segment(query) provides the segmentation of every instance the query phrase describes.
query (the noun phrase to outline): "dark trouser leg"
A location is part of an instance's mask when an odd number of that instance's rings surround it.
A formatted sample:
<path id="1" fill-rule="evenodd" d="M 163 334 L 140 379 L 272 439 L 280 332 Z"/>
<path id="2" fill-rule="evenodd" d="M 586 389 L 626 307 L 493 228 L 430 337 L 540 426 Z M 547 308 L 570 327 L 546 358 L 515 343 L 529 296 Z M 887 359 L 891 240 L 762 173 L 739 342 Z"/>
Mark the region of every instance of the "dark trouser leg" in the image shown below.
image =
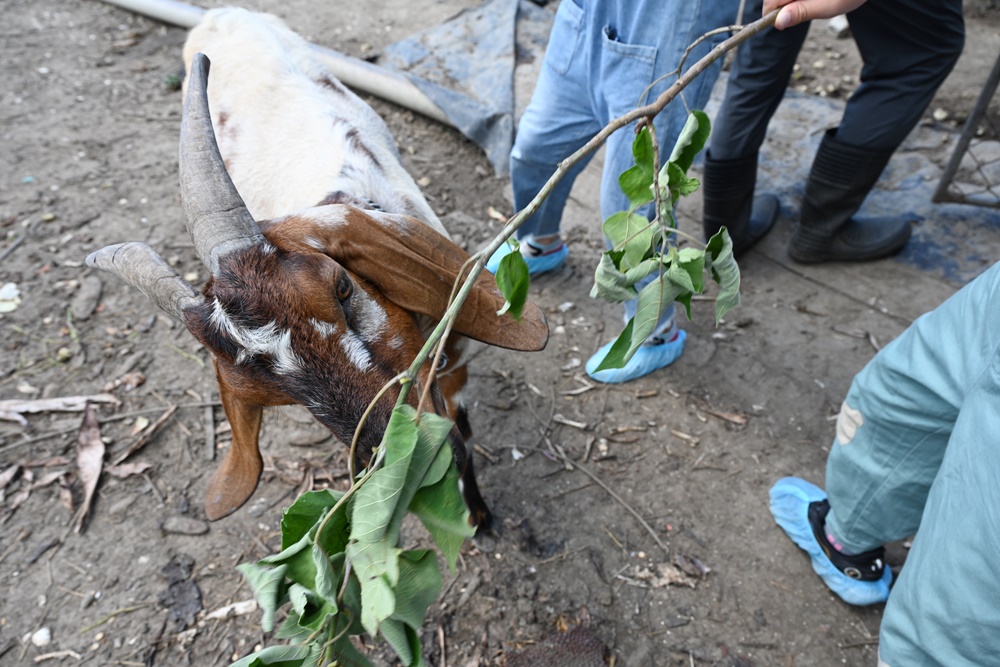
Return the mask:
<path id="1" fill-rule="evenodd" d="M 778 201 L 773 195 L 753 196 L 756 181 L 757 155 L 766 133 L 768 124 L 783 96 L 796 60 L 809 28 L 807 24 L 783 31 L 768 30 L 743 44 L 737 54 L 722 105 L 713 125 L 709 150 L 706 154 L 703 190 L 704 212 L 703 227 L 706 240 L 725 225 L 733 239 L 735 253 L 739 255 L 747 250 L 770 230 L 778 214 Z M 760 14 L 762 2 L 755 2 L 747 9 L 747 16 Z"/>
<path id="2" fill-rule="evenodd" d="M 940 85 L 951 71 L 961 52 L 964 42 L 964 26 L 961 0 L 881 0 L 867 3 L 848 15 L 853 35 L 864 61 L 860 85 L 848 101 L 842 121 L 835 138 L 844 145 L 894 151 L 918 122 Z"/>
<path id="3" fill-rule="evenodd" d="M 840 127 L 825 136 L 813 164 L 802 205 L 801 222 L 792 239 L 788 254 L 796 261 L 811 263 L 834 260 L 859 261 L 882 258 L 900 250 L 911 235 L 908 222 L 896 219 L 858 220 L 853 217 L 874 185 L 893 152 L 914 127 L 959 56 L 964 40 L 960 0 L 882 0 L 867 4 L 847 16 L 863 58 L 862 83 L 849 100 Z"/>
<path id="4" fill-rule="evenodd" d="M 765 137 L 768 124 L 783 96 L 799 52 L 809 30 L 809 23 L 783 31 L 769 29 L 750 39 L 739 48 L 726 89 L 724 100 L 714 121 L 710 141 L 710 151 L 714 159 L 722 161 L 736 160 L 756 155 Z M 747 16 L 761 13 L 762 1 L 748 3 Z"/>

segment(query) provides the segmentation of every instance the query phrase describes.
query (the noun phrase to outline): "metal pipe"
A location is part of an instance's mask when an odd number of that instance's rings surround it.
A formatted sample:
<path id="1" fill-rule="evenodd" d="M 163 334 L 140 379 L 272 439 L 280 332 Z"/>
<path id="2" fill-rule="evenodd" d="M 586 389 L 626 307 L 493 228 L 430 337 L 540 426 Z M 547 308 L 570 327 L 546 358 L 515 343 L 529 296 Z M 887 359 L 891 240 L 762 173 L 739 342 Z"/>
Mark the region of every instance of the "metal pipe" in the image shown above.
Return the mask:
<path id="1" fill-rule="evenodd" d="M 421 114 L 449 126 L 455 127 L 445 113 L 404 75 L 340 53 L 322 46 L 311 44 L 323 62 L 340 81 L 354 90 L 370 94 Z M 206 10 L 175 0 L 102 0 L 105 2 L 166 23 L 189 29 L 198 24 Z"/>
<path id="2" fill-rule="evenodd" d="M 949 189 L 972 140 L 977 130 L 979 123 L 986 114 L 990 103 L 1000 83 L 1000 54 L 996 60 L 972 112 L 968 117 L 958 141 L 936 189 L 932 197 L 933 202 L 938 203 L 949 201 L 978 204 L 964 197 L 953 194 Z M 987 189 L 993 194 L 989 181 L 987 181 Z M 991 206 L 1000 208 L 1000 202 L 996 202 Z"/>

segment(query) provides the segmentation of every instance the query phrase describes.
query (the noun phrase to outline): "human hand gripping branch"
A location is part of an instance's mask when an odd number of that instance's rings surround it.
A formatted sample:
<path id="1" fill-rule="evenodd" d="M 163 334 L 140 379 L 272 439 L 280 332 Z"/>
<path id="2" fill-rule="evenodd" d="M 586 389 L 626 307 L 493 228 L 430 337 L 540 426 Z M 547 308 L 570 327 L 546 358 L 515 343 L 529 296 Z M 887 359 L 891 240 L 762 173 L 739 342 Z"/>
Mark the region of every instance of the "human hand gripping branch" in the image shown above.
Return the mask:
<path id="1" fill-rule="evenodd" d="M 781 9 L 774 24 L 777 29 L 781 30 L 815 19 L 829 18 L 850 12 L 864 4 L 865 0 L 764 0 L 763 12 L 765 16 L 775 9 Z"/>

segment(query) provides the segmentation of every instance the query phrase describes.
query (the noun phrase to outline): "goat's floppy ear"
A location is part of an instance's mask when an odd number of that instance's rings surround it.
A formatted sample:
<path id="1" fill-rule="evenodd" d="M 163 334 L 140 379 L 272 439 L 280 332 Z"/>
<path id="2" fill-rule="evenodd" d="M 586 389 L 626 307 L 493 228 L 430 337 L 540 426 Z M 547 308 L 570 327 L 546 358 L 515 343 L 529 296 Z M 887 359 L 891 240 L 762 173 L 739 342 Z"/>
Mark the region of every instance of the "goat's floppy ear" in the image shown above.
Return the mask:
<path id="1" fill-rule="evenodd" d="M 345 206 L 325 206 L 300 212 L 295 216 L 262 225 L 266 236 L 273 237 L 280 248 L 293 244 L 317 248 L 310 242 L 318 241 L 323 251 L 353 273 L 374 284 L 387 298 L 407 310 L 439 319 L 446 310 L 453 286 L 463 265 L 469 257 L 468 253 L 429 226 L 412 217 L 359 210 Z M 500 347 L 525 351 L 536 351 L 544 348 L 548 338 L 548 329 L 543 312 L 531 302 L 526 303 L 519 321 L 508 314 L 497 316 L 506 300 L 496 287 L 491 275 L 485 272 L 480 275 L 457 317 L 453 330 L 471 338 Z"/>
<path id="2" fill-rule="evenodd" d="M 232 391 L 217 362 L 216 366 L 219 382 L 220 397 L 232 430 L 232 440 L 230 448 L 210 479 L 206 493 L 205 508 L 206 516 L 211 522 L 225 517 L 241 507 L 255 491 L 263 466 L 258 443 L 263 407 L 243 400 Z"/>

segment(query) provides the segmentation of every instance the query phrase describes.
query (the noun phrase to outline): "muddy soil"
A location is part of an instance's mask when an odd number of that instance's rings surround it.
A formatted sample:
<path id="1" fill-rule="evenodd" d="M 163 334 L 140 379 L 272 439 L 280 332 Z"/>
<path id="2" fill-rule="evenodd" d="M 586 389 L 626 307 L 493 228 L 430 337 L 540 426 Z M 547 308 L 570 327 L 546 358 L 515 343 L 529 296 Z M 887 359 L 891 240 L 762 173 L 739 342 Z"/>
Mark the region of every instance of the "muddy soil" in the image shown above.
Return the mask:
<path id="1" fill-rule="evenodd" d="M 768 515 L 767 490 L 781 475 L 794 474 L 821 481 L 834 416 L 851 379 L 880 346 L 958 287 L 892 260 L 867 267 L 790 268 L 780 251 L 767 246 L 744 260 L 743 305 L 716 330 L 710 302 L 695 302 L 686 354 L 672 368 L 626 386 L 597 387 L 583 379 L 581 364 L 620 327 L 620 312 L 586 297 L 601 248 L 592 175 L 581 179 L 565 224 L 573 251 L 566 268 L 535 282 L 531 295 L 548 314 L 553 334 L 547 350 L 530 356 L 489 349 L 474 361 L 468 391 L 481 485 L 502 525 L 502 538 L 489 553 L 469 543 L 424 628 L 425 653 L 430 665 L 503 665 L 506 654 L 585 621 L 620 665 L 874 665 L 881 608 L 852 609 L 831 596 Z M 176 143 L 179 124 L 182 31 L 91 0 L 4 0 L 0 39 L 0 283 L 16 283 L 22 303 L 0 317 L 0 401 L 110 394 L 116 403 L 97 406 L 108 463 L 135 442 L 136 432 L 176 407 L 150 441 L 128 460 L 148 467 L 124 478 L 102 475 L 84 531 L 74 532 L 72 519 L 84 492 L 74 470 L 80 413 L 47 411 L 0 423 L 0 473 L 20 464 L 19 475 L 0 491 L 0 665 L 51 663 L 106 665 L 224 665 L 272 639 L 261 631 L 259 612 L 211 617 L 209 613 L 253 597 L 234 567 L 278 550 L 280 512 L 303 488 L 346 487 L 343 447 L 299 409 L 275 410 L 266 415 L 261 441 L 268 467 L 254 498 L 232 517 L 210 524 L 204 518 L 202 494 L 229 433 L 207 354 L 182 327 L 157 312 L 140 294 L 82 264 L 86 254 L 109 243 L 140 239 L 157 249 L 196 285 L 206 278 L 185 232 L 177 189 Z M 390 124 L 408 167 L 460 244 L 475 251 L 500 229 L 490 210 L 511 214 L 505 181 L 494 176 L 481 152 L 456 132 L 376 99 L 370 101 Z M 470 0 L 393 0 L 371 3 L 254 0 L 246 5 L 276 12 L 311 40 L 363 58 L 474 3 Z M 982 11 L 970 9 L 968 53 L 929 111 L 927 123 L 959 127 L 997 54 L 1000 23 L 984 1 Z M 854 44 L 817 25 L 802 58 L 796 86 L 835 97 L 850 91 L 858 62 Z M 582 463 L 594 477 L 567 470 L 542 452 L 551 445 Z M 382 644 L 365 649 L 379 664 L 394 664 Z M 696 202 L 681 224 L 698 230 Z M 899 565 L 906 548 L 897 544 L 892 560 Z M 652 526 L 655 540 L 628 509 Z M 676 573 L 671 585 L 653 576 Z"/>

